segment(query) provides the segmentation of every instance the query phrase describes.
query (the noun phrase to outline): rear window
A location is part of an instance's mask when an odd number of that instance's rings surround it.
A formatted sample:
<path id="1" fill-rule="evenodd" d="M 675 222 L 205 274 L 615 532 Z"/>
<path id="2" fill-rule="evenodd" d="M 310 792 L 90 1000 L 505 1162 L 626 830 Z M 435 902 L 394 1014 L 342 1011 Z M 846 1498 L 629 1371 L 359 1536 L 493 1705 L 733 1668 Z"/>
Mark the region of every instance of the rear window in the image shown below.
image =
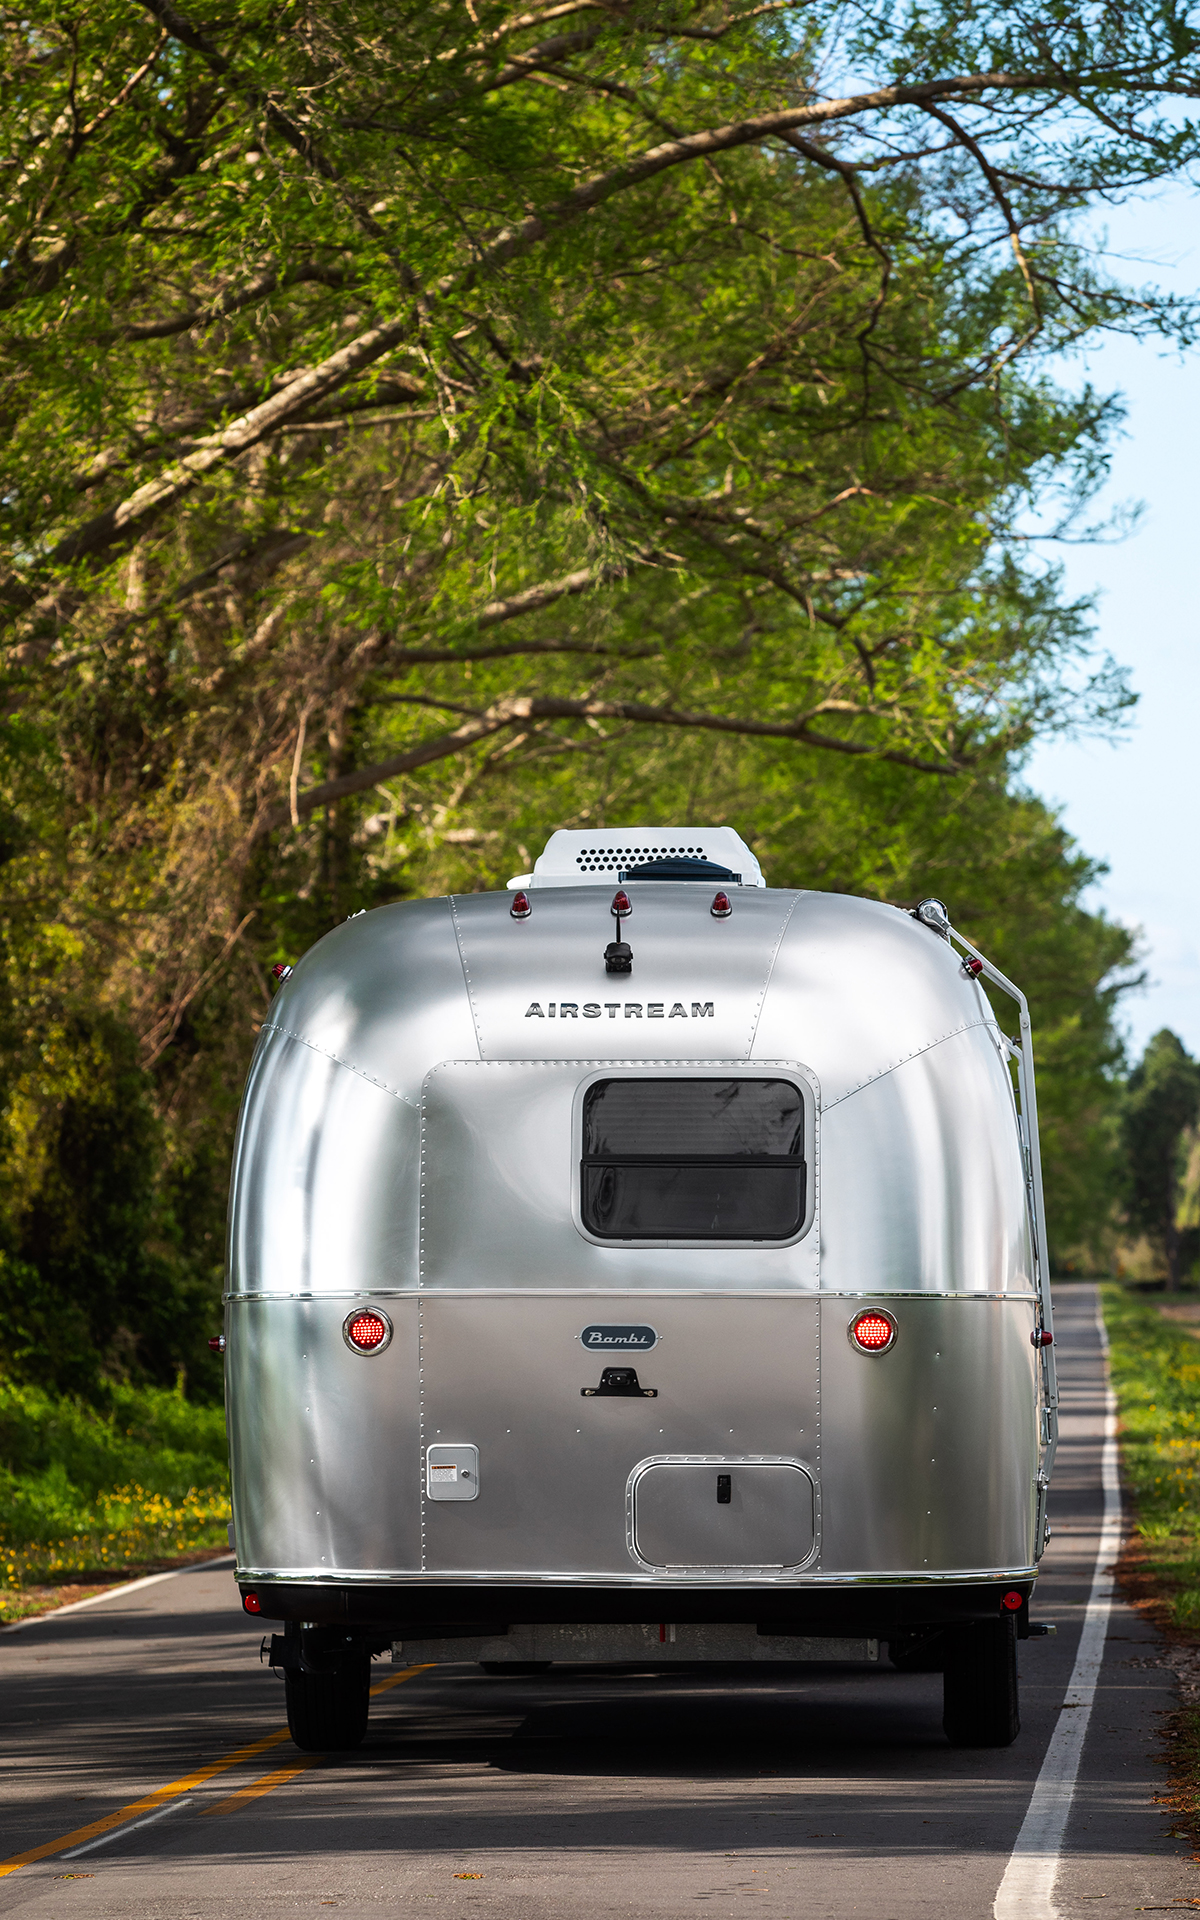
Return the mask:
<path id="1" fill-rule="evenodd" d="M 607 1079 L 594 1083 L 584 1096 L 580 1207 L 585 1227 L 597 1237 L 619 1239 L 785 1240 L 799 1232 L 805 1215 L 804 1113 L 802 1092 L 794 1083 L 778 1078 Z"/>

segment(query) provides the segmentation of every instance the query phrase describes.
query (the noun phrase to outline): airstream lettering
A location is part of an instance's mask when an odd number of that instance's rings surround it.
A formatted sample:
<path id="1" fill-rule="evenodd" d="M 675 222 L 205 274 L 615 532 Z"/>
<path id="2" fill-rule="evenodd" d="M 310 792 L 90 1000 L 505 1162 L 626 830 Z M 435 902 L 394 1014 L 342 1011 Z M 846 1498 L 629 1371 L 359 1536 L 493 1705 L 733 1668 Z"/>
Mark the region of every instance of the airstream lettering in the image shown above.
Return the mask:
<path id="1" fill-rule="evenodd" d="M 874 1659 L 944 1671 L 946 1734 L 958 1745 L 1006 1745 L 1018 1731 L 1015 1655 L 1044 1542 L 1056 1403 L 1028 1013 L 1019 991 L 954 931 L 939 901 L 909 911 L 847 896 L 767 889 L 753 854 L 730 828 L 559 832 L 508 893 L 409 901 L 356 916 L 321 940 L 283 979 L 251 1065 L 234 1159 L 225 1337 L 238 1577 L 248 1610 L 279 1622 L 271 1660 L 284 1671 L 292 1736 L 305 1748 L 355 1745 L 365 1732 L 370 1657 L 471 1661 L 506 1673 L 570 1661 Z M 1016 1001 L 1020 1027 L 1006 1038 L 983 984 Z"/>

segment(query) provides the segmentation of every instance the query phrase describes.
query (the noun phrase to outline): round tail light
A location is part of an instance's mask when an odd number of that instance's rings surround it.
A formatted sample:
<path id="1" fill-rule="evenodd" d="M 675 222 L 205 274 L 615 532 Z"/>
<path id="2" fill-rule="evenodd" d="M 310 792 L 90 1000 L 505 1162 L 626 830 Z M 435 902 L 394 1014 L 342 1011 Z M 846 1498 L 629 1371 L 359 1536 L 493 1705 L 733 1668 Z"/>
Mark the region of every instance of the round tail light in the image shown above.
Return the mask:
<path id="1" fill-rule="evenodd" d="M 858 1314 L 850 1324 L 849 1331 L 851 1342 L 858 1350 L 871 1355 L 886 1352 L 895 1342 L 897 1329 L 895 1321 L 889 1313 L 880 1309 L 868 1309 Z"/>
<path id="2" fill-rule="evenodd" d="M 391 1341 L 393 1329 L 387 1315 L 376 1309 L 362 1309 L 348 1316 L 343 1325 L 343 1337 L 347 1346 L 357 1353 L 372 1354 L 383 1350 Z"/>
<path id="3" fill-rule="evenodd" d="M 243 1594 L 243 1608 L 246 1613 L 256 1615 L 261 1613 L 261 1603 L 260 1598 L 256 1592 L 251 1591 Z"/>
<path id="4" fill-rule="evenodd" d="M 1006 1593 L 1002 1598 L 1002 1607 L 1011 1612 L 1017 1611 L 1023 1606 L 1024 1596 L 1020 1593 L 1014 1590 Z"/>

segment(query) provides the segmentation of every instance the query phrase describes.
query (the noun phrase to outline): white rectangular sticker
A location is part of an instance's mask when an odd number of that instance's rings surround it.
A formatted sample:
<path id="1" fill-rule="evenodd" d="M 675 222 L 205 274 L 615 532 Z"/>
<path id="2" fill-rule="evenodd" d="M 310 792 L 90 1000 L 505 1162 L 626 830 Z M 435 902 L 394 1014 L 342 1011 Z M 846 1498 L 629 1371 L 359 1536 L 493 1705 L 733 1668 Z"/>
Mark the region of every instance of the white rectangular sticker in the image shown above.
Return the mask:
<path id="1" fill-rule="evenodd" d="M 442 1464 L 430 1463 L 430 1475 L 431 1481 L 441 1483 L 456 1483 L 458 1475 L 458 1467 L 456 1463 Z"/>

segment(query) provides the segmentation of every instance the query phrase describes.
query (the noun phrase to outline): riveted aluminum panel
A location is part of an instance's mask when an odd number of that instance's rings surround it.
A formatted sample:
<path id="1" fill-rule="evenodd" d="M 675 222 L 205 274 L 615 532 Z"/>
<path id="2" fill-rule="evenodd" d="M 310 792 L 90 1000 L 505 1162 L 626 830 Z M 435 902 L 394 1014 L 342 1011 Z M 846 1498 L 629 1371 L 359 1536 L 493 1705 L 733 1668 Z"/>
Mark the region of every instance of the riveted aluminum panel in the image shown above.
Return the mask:
<path id="1" fill-rule="evenodd" d="M 508 895 L 456 896 L 453 908 L 482 1058 L 716 1059 L 744 1060 L 749 1053 L 779 939 L 800 895 L 754 889 L 738 891 L 733 916 L 720 922 L 711 916 L 711 890 L 693 883 L 628 882 L 634 912 L 616 927 L 607 890 L 593 886 L 550 888 L 537 892 L 529 920 L 511 920 Z M 633 946 L 633 974 L 612 977 L 605 972 L 604 948 L 618 937 Z M 779 1059 L 801 1053 L 794 1034 Z M 438 1058 L 451 1058 L 455 1050 L 444 1046 Z"/>
<path id="2" fill-rule="evenodd" d="M 631 1550 L 641 1562 L 656 1570 L 728 1572 L 796 1570 L 810 1558 L 815 1544 L 815 1503 L 812 1479 L 797 1461 L 763 1461 L 726 1453 L 700 1461 L 658 1458 L 642 1462 L 631 1477 L 628 1506 Z"/>
<path id="3" fill-rule="evenodd" d="M 781 941 L 753 1043 L 754 1056 L 801 1055 L 817 1075 L 828 1106 L 953 1033 L 993 1020 L 981 989 L 962 974 L 958 958 L 948 943 L 898 909 L 845 895 L 808 893 L 799 896 Z"/>
<path id="4" fill-rule="evenodd" d="M 418 1106 L 375 1085 L 300 1040 L 269 1032 L 255 1055 L 239 1130 L 230 1207 L 229 1291 L 239 1293 L 300 1294 L 415 1287 L 418 1272 L 420 1118 Z"/>
<path id="5" fill-rule="evenodd" d="M 650 1313 L 660 1338 L 653 1351 L 636 1357 L 640 1385 L 657 1388 L 657 1398 L 583 1398 L 581 1390 L 598 1383 L 603 1357 L 584 1350 L 579 1337 L 595 1315 L 587 1298 L 445 1294 L 420 1300 L 425 1444 L 470 1441 L 479 1447 L 480 1498 L 468 1505 L 426 1505 L 424 1524 L 427 1573 L 648 1578 L 626 1546 L 626 1494 L 631 1473 L 651 1454 L 768 1455 L 815 1459 L 817 1451 L 817 1302 L 811 1295 L 783 1298 L 659 1297 Z"/>
<path id="6" fill-rule="evenodd" d="M 345 1299 L 229 1300 L 226 1314 L 226 1375 L 233 1503 L 239 1570 L 254 1577 L 271 1573 L 298 1578 L 365 1577 L 419 1570 L 421 1493 L 417 1302 L 412 1298 L 387 1301 L 394 1337 L 383 1351 L 367 1355 L 352 1352 L 342 1339 L 342 1322 L 353 1303 Z"/>
<path id="7" fill-rule="evenodd" d="M 824 1106 L 821 1125 L 823 1246 L 822 1286 L 833 1291 L 879 1292 L 886 1290 L 1033 1294 L 1031 1230 L 1012 1087 L 991 1029 L 979 1025 L 928 1048 L 860 1090 Z"/>
<path id="8" fill-rule="evenodd" d="M 476 1045 L 448 899 L 403 902 L 354 916 L 322 938 L 300 961 L 274 1000 L 265 1029 L 292 1034 L 391 1093 L 418 1103 L 422 1077 L 437 1059 L 475 1054 Z M 492 898 L 507 922 L 507 895 Z"/>
<path id="9" fill-rule="evenodd" d="M 817 1095 L 810 1076 L 793 1063 L 771 1063 L 803 1087 L 806 1106 L 809 1215 L 803 1238 L 776 1246 L 604 1243 L 583 1230 L 578 1203 L 578 1168 L 581 1149 L 580 1090 L 597 1076 L 596 1061 L 552 1062 L 444 1062 L 428 1075 L 423 1095 L 421 1290 L 558 1289 L 574 1286 L 599 1292 L 772 1290 L 813 1289 L 819 1284 L 819 1231 L 812 1224 L 819 1212 L 814 1118 Z M 703 1069 L 716 1075 L 747 1073 L 740 1063 L 708 1061 Z M 654 1071 L 669 1074 L 682 1069 L 668 1061 Z"/>
<path id="10" fill-rule="evenodd" d="M 821 1298 L 822 1450 L 822 1572 L 883 1570 L 924 1575 L 963 1570 L 1011 1571 L 1033 1566 L 1035 1483 L 1038 1462 L 1036 1358 L 1029 1340 L 1035 1318 L 1032 1299 L 908 1297 L 879 1295 L 898 1325 L 895 1345 L 885 1353 L 865 1356 L 851 1345 L 846 1332 L 863 1299 Z"/>

